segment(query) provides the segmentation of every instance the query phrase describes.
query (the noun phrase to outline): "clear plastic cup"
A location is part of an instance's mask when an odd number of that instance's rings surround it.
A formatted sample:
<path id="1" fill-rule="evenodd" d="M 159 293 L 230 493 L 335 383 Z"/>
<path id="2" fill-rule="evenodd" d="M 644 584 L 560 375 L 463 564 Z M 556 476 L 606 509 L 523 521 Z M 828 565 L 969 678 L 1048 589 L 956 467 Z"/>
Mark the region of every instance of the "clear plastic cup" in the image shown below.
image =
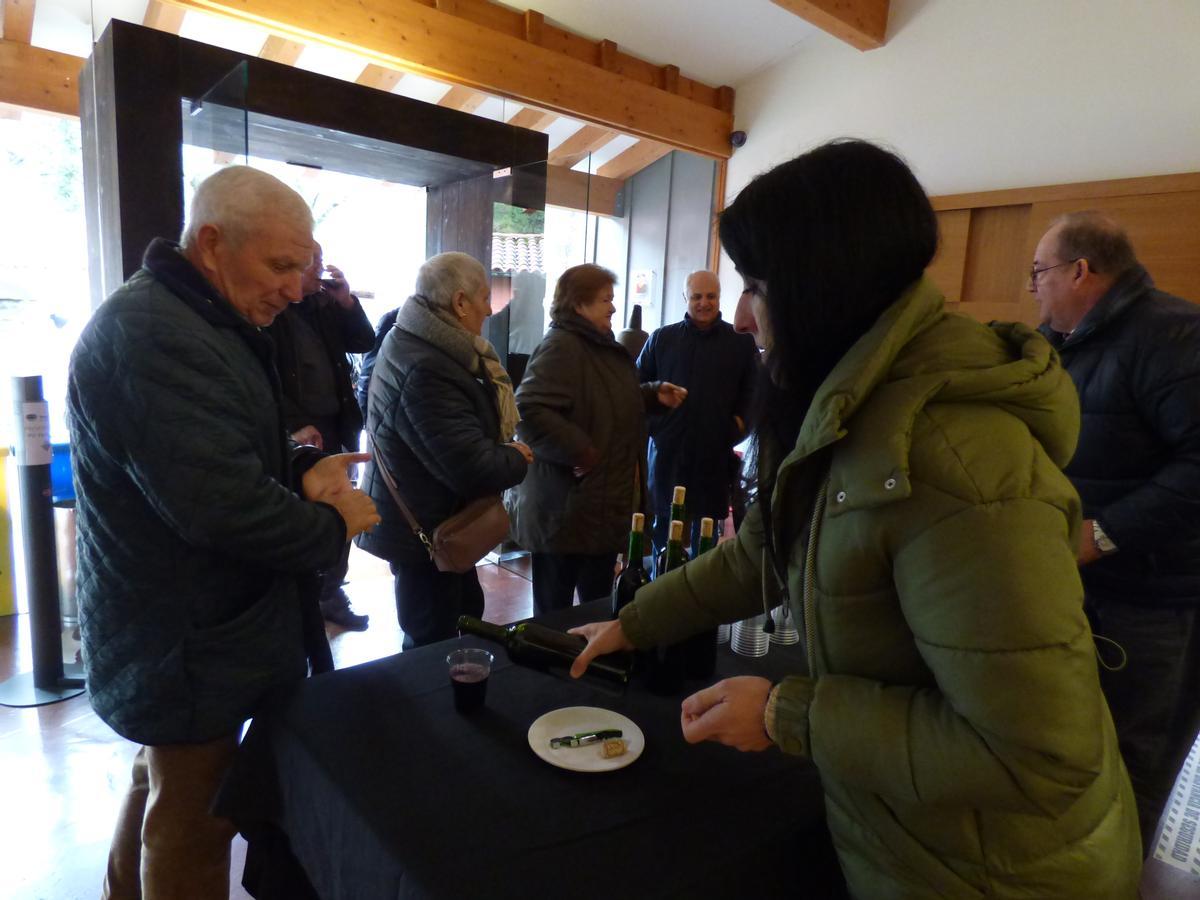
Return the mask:
<path id="1" fill-rule="evenodd" d="M 760 657 L 767 654 L 769 647 L 769 636 L 762 630 L 766 618 L 762 613 L 733 624 L 731 636 L 731 648 L 734 652 L 747 657 Z"/>
<path id="2" fill-rule="evenodd" d="M 775 627 L 773 632 L 769 636 L 770 643 L 781 645 L 792 645 L 799 642 L 800 636 L 795 624 L 795 620 L 792 616 L 790 608 L 787 604 L 781 604 L 772 611 L 772 617 Z"/>
<path id="3" fill-rule="evenodd" d="M 452 651 L 446 658 L 453 692 L 455 709 L 461 713 L 473 711 L 483 706 L 493 658 L 491 652 L 478 648 L 463 648 Z"/>

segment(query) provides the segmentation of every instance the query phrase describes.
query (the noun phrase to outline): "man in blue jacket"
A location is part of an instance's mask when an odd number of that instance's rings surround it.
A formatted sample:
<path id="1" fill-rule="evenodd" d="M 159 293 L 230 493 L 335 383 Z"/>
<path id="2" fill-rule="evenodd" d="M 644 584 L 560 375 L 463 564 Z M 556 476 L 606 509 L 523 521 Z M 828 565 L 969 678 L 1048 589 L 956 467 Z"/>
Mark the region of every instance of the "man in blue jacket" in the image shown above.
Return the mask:
<path id="1" fill-rule="evenodd" d="M 720 283 L 713 271 L 694 271 L 686 280 L 685 297 L 688 309 L 683 321 L 660 328 L 651 335 L 637 359 L 641 382 L 666 381 L 688 389 L 688 402 L 651 419 L 648 477 L 653 516 L 653 540 L 656 551 L 666 545 L 673 487 L 680 484 L 687 488 L 686 503 L 694 546 L 701 517 L 713 517 L 719 530 L 729 511 L 731 483 L 737 472 L 733 447 L 745 437 L 758 366 L 758 352 L 752 336 L 736 333 L 733 327 L 722 320 L 720 310 Z"/>
<path id="2" fill-rule="evenodd" d="M 1100 651 L 1107 663 L 1100 674 L 1136 797 L 1144 846 L 1149 846 L 1174 778 L 1200 728 L 1200 440 L 1200 306 L 1158 290 L 1136 258 L 1127 235 L 1111 217 L 1095 212 L 1078 212 L 1059 217 L 1037 244 L 1028 287 L 1038 302 L 1043 332 L 1057 349 L 1080 394 L 1082 420 L 1078 449 L 1065 471 L 1082 497 L 1084 521 L 1079 556 L 1088 612 L 1096 634 L 1119 644 L 1124 654 Z"/>
<path id="3" fill-rule="evenodd" d="M 239 732 L 269 692 L 333 666 L 317 603 L 315 573 L 332 565 L 348 539 L 379 522 L 371 499 L 350 485 L 346 467 L 367 457 L 357 454 L 327 455 L 291 444 L 284 427 L 272 340 L 262 331 L 288 304 L 300 301 L 300 278 L 312 255 L 312 215 L 301 197 L 272 176 L 243 166 L 230 166 L 198 186 L 180 246 L 159 238 L 147 248 L 142 268 L 103 303 L 85 328 L 71 358 L 68 399 L 77 497 L 80 627 L 90 700 L 98 716 L 122 736 L 141 744 L 109 854 L 104 897 L 228 898 L 232 824 L 209 810 L 237 746 Z"/>

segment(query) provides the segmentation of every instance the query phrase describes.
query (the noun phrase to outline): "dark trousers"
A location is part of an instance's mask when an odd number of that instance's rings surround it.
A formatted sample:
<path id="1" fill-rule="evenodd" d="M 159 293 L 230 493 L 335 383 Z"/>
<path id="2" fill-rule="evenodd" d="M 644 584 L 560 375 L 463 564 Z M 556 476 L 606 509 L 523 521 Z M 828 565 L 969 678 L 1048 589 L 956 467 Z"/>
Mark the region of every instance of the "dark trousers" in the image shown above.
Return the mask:
<path id="1" fill-rule="evenodd" d="M 460 615 L 470 615 L 481 619 L 484 609 L 484 595 L 474 568 L 463 574 L 440 572 L 430 559 L 417 563 L 390 564 L 395 578 L 395 594 L 399 624 L 404 632 L 403 649 L 409 649 L 453 637 L 457 634 L 457 620 Z"/>
<path id="2" fill-rule="evenodd" d="M 1121 752 L 1135 792 L 1144 848 L 1149 848 L 1176 777 L 1200 727 L 1200 620 L 1196 608 L 1171 608 L 1147 606 L 1088 596 L 1087 609 L 1094 633 L 1117 642 L 1125 651 L 1126 665 L 1117 672 L 1101 667 L 1100 680 L 1115 723 Z M 1120 653 L 1100 641 L 1100 655 L 1110 666 L 1120 662 Z"/>
<path id="3" fill-rule="evenodd" d="M 532 555 L 532 590 L 535 615 L 542 615 L 552 610 L 571 607 L 576 590 L 581 603 L 610 596 L 615 573 L 616 553 L 598 554 L 561 554 L 536 552 Z"/>
<path id="4" fill-rule="evenodd" d="M 348 570 L 348 561 L 350 550 L 350 542 L 346 541 L 338 560 L 333 566 L 320 574 L 319 598 L 323 609 L 329 604 L 336 606 L 344 605 L 344 599 L 338 597 L 338 592 L 345 580 Z"/>

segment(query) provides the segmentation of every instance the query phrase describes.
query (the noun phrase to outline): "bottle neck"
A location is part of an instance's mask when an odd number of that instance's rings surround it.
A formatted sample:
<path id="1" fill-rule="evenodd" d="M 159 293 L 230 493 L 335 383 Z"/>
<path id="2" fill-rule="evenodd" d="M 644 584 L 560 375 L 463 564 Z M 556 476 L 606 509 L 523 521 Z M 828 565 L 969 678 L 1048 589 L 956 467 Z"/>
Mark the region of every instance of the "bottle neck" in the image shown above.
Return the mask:
<path id="1" fill-rule="evenodd" d="M 626 567 L 632 567 L 636 568 L 641 567 L 643 555 L 643 531 L 630 531 L 626 562 Z"/>
<path id="2" fill-rule="evenodd" d="M 683 548 L 681 543 L 676 541 L 670 541 L 667 546 L 666 551 L 666 559 L 665 570 L 669 571 L 682 565 L 683 561 Z"/>
<path id="3" fill-rule="evenodd" d="M 505 627 L 486 622 L 475 617 L 463 615 L 458 619 L 458 630 L 501 643 L 505 643 L 508 633 Z"/>

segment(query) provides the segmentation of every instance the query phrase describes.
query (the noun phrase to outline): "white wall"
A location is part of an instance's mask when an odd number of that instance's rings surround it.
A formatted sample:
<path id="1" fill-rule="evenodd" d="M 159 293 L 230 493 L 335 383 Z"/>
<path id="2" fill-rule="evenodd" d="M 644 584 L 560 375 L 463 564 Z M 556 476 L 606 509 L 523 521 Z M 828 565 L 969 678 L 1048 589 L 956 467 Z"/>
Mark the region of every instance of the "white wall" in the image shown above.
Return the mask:
<path id="1" fill-rule="evenodd" d="M 728 200 L 757 174 L 821 142 L 839 136 L 862 137 L 888 144 L 907 159 L 931 195 L 1200 170 L 1200 0 L 893 0 L 887 45 L 864 54 L 822 32 L 802 43 L 792 55 L 736 86 L 736 127 L 747 132 L 749 141 L 730 159 L 727 182 Z M 725 297 L 741 289 L 726 257 L 721 258 Z"/>

